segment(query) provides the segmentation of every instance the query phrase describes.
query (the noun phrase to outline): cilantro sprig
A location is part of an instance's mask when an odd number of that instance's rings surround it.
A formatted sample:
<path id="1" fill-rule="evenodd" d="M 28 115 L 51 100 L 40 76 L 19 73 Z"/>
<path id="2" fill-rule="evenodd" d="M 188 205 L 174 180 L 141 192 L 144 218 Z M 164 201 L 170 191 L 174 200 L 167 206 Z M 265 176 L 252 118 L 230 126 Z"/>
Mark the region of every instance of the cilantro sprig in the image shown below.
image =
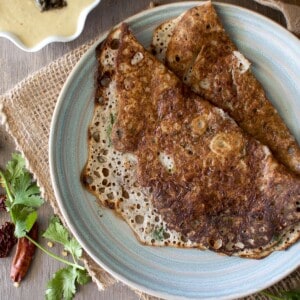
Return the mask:
<path id="1" fill-rule="evenodd" d="M 48 283 L 46 293 L 46 300 L 54 300 L 63 298 L 67 300 L 72 299 L 76 291 L 76 283 L 83 285 L 89 282 L 90 278 L 85 271 L 81 270 L 69 266 L 61 269 L 55 273 L 53 277 Z"/>
<path id="2" fill-rule="evenodd" d="M 46 299 L 49 300 L 59 299 L 63 294 L 63 298 L 67 300 L 72 299 L 76 291 L 76 283 L 81 285 L 85 284 L 90 281 L 90 277 L 86 271 L 82 266 L 78 265 L 78 261 L 82 255 L 82 249 L 80 245 L 76 239 L 70 237 L 69 233 L 65 227 L 61 223 L 58 217 L 54 216 L 51 220 L 47 230 L 44 232 L 43 237 L 60 244 L 64 247 L 65 251 L 68 251 L 71 255 L 73 259 L 74 263 L 65 268 L 63 268 L 56 272 L 52 278 L 48 283 L 46 293 Z"/>
<path id="3" fill-rule="evenodd" d="M 265 296 L 272 300 L 299 300 L 300 298 L 300 291 L 298 290 L 292 290 L 290 291 L 283 291 L 279 292 L 278 296 L 276 295 L 274 295 L 267 291 L 261 291 L 260 293 Z"/>
<path id="4" fill-rule="evenodd" d="M 44 232 L 43 237 L 60 244 L 65 247 L 63 248 L 71 254 L 75 264 L 76 262 L 77 264 L 77 259 L 81 258 L 82 253 L 82 249 L 80 245 L 75 238 L 70 238 L 69 233 L 66 228 L 62 225 L 58 217 L 54 215 L 51 219 L 47 230 Z"/>
<path id="5" fill-rule="evenodd" d="M 40 192 L 36 182 L 33 181 L 30 173 L 25 169 L 25 162 L 21 155 L 16 153 L 12 155 L 12 160 L 8 162 L 5 171 L 0 171 L 0 183 L 5 189 L 7 196 L 7 200 L 5 201 L 5 205 L 10 215 L 12 221 L 15 225 L 15 236 L 18 238 L 25 237 L 32 227 L 37 219 L 37 210 L 44 202 L 40 196 Z"/>
<path id="6" fill-rule="evenodd" d="M 0 184 L 5 189 L 7 197 L 5 204 L 6 208 L 10 215 L 11 220 L 15 226 L 15 231 L 14 233 L 17 238 L 26 238 L 32 242 L 35 246 L 51 257 L 67 265 L 67 266 L 57 271 L 47 284 L 46 295 L 47 300 L 65 299 L 67 300 L 72 299 L 76 291 L 76 285 L 82 285 L 91 280 L 85 268 L 78 263 L 79 260 L 82 255 L 82 249 L 78 242 L 70 236 L 67 230 L 56 216 L 50 220 L 49 226 L 43 235 L 43 237 L 62 245 L 66 251 L 72 255 L 73 263 L 49 251 L 28 235 L 29 232 L 35 223 L 38 217 L 38 209 L 44 202 L 40 195 L 40 190 L 30 173 L 26 168 L 24 159 L 20 154 L 14 153 L 11 160 L 7 163 L 5 171 L 0 170 Z"/>

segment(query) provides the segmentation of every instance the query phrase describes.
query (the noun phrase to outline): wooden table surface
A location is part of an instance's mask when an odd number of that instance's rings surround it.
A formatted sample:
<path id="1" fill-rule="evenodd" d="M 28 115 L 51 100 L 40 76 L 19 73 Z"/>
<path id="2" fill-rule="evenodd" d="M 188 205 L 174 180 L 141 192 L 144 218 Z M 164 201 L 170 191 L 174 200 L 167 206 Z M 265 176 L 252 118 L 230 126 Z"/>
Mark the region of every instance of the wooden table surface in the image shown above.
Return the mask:
<path id="1" fill-rule="evenodd" d="M 0 95 L 11 88 L 18 82 L 34 71 L 39 69 L 59 57 L 83 43 L 97 36 L 102 32 L 108 29 L 113 25 L 130 16 L 148 7 L 150 0 L 102 0 L 98 6 L 89 14 L 84 30 L 78 39 L 72 42 L 66 43 L 54 43 L 47 46 L 38 52 L 32 53 L 27 53 L 22 51 L 9 41 L 0 37 L 0 64 L 1 68 Z M 13 252 L 10 257 L 1 259 L 0 276 L 0 299 L 5 300 L 20 299 L 24 300 L 36 298 L 37 299 L 43 299 L 47 281 L 56 270 L 62 265 L 39 251 L 37 251 L 34 261 L 26 278 L 18 288 L 14 287 L 9 277 L 10 271 L 10 266 Z M 91 282 L 79 290 L 74 299 L 85 299 L 134 300 L 140 299 L 133 291 L 122 283 L 118 283 L 102 292 L 98 292 L 96 285 Z M 271 18 L 285 27 L 285 22 L 282 13 L 260 5 L 250 0 L 228 0 L 226 1 L 218 1 L 239 5 L 253 10 Z M 15 147 L 13 142 L 9 136 L 5 133 L 3 126 L 0 126 L 0 166 L 3 167 L 6 163 Z M 49 217 L 53 214 L 51 207 L 46 203 L 40 211 L 39 219 L 41 223 L 41 227 L 45 228 Z M 0 226 L 5 220 L 6 214 L 2 213 L 0 216 Z M 162 1 L 154 1 L 159 5 L 176 1 Z M 53 250 L 59 252 L 62 250 L 56 246 Z M 294 0 L 295 5 L 299 0 Z"/>

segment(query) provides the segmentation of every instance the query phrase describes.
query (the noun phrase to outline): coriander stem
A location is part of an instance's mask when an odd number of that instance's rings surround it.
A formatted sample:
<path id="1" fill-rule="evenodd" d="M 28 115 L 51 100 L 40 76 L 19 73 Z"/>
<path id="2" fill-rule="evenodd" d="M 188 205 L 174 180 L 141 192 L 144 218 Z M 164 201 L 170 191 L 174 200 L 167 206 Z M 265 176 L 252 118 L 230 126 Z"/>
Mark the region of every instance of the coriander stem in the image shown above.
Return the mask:
<path id="1" fill-rule="evenodd" d="M 0 172 L 0 176 L 2 179 L 4 183 L 4 187 L 6 191 L 8 198 L 11 203 L 13 203 L 13 198 L 10 190 L 6 179 L 3 173 L 2 172 L 1 170 Z"/>
<path id="2" fill-rule="evenodd" d="M 9 186 L 5 177 L 3 173 L 2 172 L 1 170 L 0 173 L 0 177 L 1 177 L 3 181 L 3 185 L 5 189 L 7 196 L 8 200 L 12 205 L 13 203 L 13 197 L 10 190 Z M 9 209 L 9 213 L 12 221 L 15 225 L 15 220 L 13 215 L 11 211 L 11 209 Z"/>
<path id="3" fill-rule="evenodd" d="M 77 260 L 76 260 L 74 255 L 71 251 L 71 255 L 75 264 L 77 264 Z"/>
<path id="4" fill-rule="evenodd" d="M 81 266 L 77 264 L 72 263 L 60 257 L 49 251 L 42 246 L 30 237 L 27 235 L 24 236 L 37 247 L 51 257 L 61 262 L 74 267 L 81 270 L 85 270 L 84 267 Z"/>

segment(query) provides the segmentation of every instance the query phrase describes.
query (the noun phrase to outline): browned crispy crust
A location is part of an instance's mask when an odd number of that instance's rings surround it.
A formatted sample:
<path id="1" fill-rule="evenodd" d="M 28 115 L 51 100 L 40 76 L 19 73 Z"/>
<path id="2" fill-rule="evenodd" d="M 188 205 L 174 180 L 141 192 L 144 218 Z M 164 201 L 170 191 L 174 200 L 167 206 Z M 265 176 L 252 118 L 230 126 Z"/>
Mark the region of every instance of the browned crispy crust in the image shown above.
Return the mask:
<path id="1" fill-rule="evenodd" d="M 261 85 L 255 78 L 250 69 L 245 72 L 241 72 L 239 62 L 233 54 L 236 48 L 226 33 L 211 3 L 210 2 L 193 8 L 186 12 L 176 25 L 167 47 L 166 56 L 166 65 L 197 93 L 225 111 L 248 133 L 270 148 L 275 157 L 293 171 L 300 175 L 300 150 L 299 146 L 276 110 L 268 100 Z"/>
<path id="2" fill-rule="evenodd" d="M 118 151 L 135 153 L 138 158 L 138 181 L 141 186 L 150 188 L 154 205 L 163 216 L 169 227 L 177 230 L 193 241 L 203 246 L 222 253 L 243 255 L 243 249 L 255 249 L 254 257 L 261 257 L 269 254 L 272 249 L 267 248 L 263 255 L 259 255 L 263 248 L 274 244 L 277 240 L 289 227 L 299 223 L 300 179 L 275 160 L 266 147 L 243 132 L 229 116 L 192 92 L 138 43 L 129 31 L 124 23 L 121 28 L 122 33 L 118 45 L 118 51 L 114 73 L 112 79 L 117 82 L 118 112 L 112 133 L 113 145 Z M 166 154 L 174 163 L 174 168 L 169 169 L 161 163 L 160 154 Z M 293 240 L 297 240 L 299 231 Z"/>

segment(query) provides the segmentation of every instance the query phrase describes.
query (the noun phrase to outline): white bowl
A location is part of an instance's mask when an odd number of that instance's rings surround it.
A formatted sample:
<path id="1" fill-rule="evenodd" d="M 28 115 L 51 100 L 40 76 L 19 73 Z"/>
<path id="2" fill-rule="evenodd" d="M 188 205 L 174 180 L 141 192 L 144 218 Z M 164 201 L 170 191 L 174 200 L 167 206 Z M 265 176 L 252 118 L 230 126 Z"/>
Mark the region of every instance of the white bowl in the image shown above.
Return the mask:
<path id="1" fill-rule="evenodd" d="M 68 5 L 63 8 L 40 12 L 39 8 L 36 5 L 34 0 L 16 0 L 2 3 L 0 7 L 5 6 L 4 9 L 0 10 L 0 36 L 4 37 L 8 39 L 21 49 L 28 52 L 34 52 L 39 50 L 48 44 L 54 42 L 67 42 L 75 39 L 80 35 L 83 30 L 86 18 L 90 11 L 98 5 L 101 0 L 82 0 L 77 3 L 73 0 L 67 1 Z M 17 16 L 20 12 L 23 16 Z M 45 30 L 40 29 L 46 27 Z M 15 6 L 17 2 L 17 8 Z"/>

